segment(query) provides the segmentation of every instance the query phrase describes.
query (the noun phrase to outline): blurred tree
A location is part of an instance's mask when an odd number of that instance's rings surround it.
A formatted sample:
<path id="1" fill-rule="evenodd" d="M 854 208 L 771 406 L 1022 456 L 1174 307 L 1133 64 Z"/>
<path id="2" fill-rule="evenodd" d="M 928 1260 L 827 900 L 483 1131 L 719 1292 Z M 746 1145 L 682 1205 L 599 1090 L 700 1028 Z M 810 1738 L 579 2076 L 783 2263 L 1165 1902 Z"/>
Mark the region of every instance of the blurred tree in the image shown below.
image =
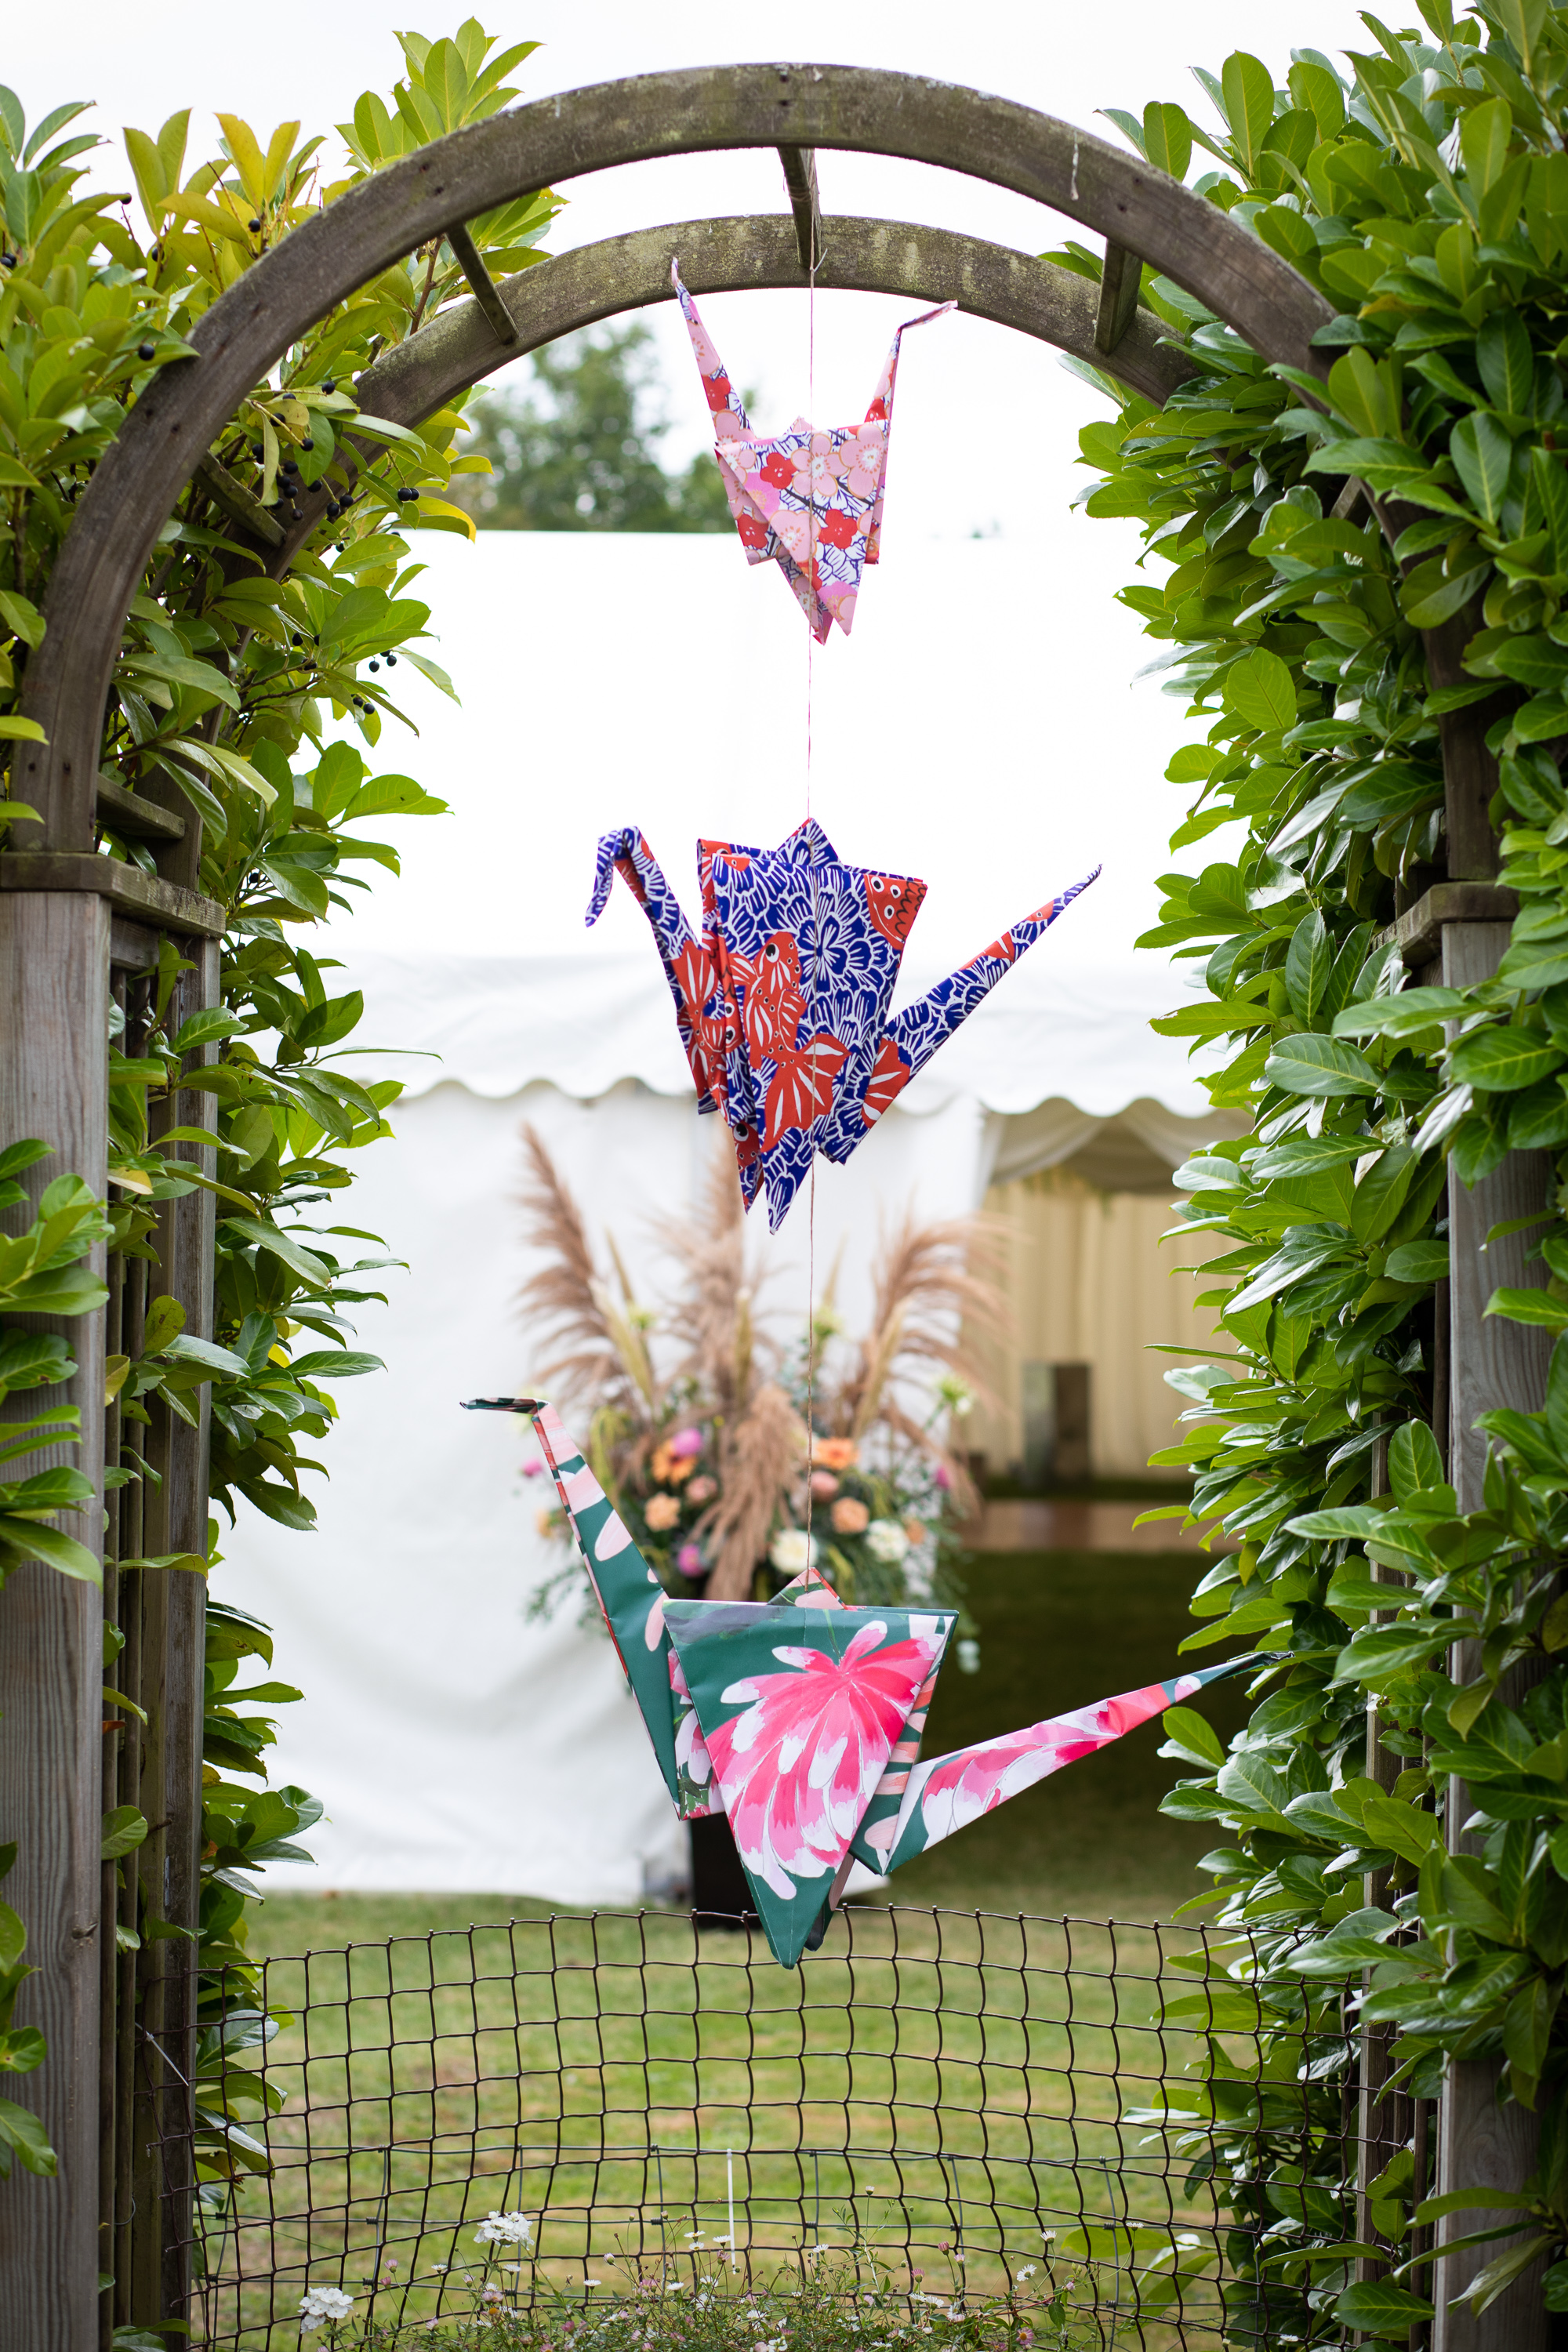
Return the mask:
<path id="1" fill-rule="evenodd" d="M 467 412 L 466 455 L 487 457 L 493 471 L 459 474 L 451 488 L 480 529 L 627 531 L 712 531 L 731 528 L 719 470 L 710 455 L 701 451 L 680 475 L 666 471 L 655 447 L 669 423 L 659 412 L 659 383 L 650 329 L 641 322 L 571 336 L 533 354 L 533 376 L 549 399 L 542 408 L 529 393 L 498 392 L 476 398 Z"/>

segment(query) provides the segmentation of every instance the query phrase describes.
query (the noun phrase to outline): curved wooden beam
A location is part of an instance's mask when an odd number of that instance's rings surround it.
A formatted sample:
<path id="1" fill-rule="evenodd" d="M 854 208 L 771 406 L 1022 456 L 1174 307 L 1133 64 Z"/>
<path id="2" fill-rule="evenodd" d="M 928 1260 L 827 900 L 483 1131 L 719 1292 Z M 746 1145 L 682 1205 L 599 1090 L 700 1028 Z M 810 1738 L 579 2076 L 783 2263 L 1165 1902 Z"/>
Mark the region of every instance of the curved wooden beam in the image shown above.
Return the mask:
<path id="1" fill-rule="evenodd" d="M 428 414 L 454 394 L 529 351 L 605 317 L 672 299 L 670 261 L 679 257 L 684 283 L 695 293 L 803 287 L 793 220 L 784 214 L 685 221 L 643 230 L 564 253 L 506 280 L 500 290 L 518 338 L 503 345 L 474 300 L 455 304 L 360 377 L 355 390 L 366 410 L 400 420 Z M 1156 316 L 1142 310 L 1110 357 L 1095 343 L 1099 289 L 1056 264 L 973 237 L 913 224 L 853 216 L 824 217 L 824 252 L 815 278 L 817 289 L 887 292 L 933 304 L 953 299 L 961 310 L 1041 339 L 1118 378 L 1160 404 L 1195 370 Z"/>
<path id="2" fill-rule="evenodd" d="M 795 222 L 782 215 L 694 220 L 647 229 L 567 252 L 506 279 L 499 289 L 514 331 L 504 342 L 477 299 L 454 304 L 359 377 L 355 392 L 364 412 L 411 427 L 464 390 L 528 352 L 605 318 L 672 299 L 670 259 L 679 257 L 684 281 L 694 293 L 802 287 Z M 974 238 L 918 225 L 835 215 L 821 223 L 825 245 L 816 278 L 818 288 L 894 293 L 929 303 L 955 299 L 963 311 L 1020 331 L 1094 365 L 1160 404 L 1195 371 L 1154 314 L 1140 310 L 1110 357 L 1096 346 L 1099 289 L 1056 264 Z M 267 557 L 268 570 L 280 576 L 318 524 L 331 494 L 320 487 L 300 502 L 300 519 Z"/>
<path id="3" fill-rule="evenodd" d="M 1247 231 L 1176 182 L 1088 132 L 1014 102 L 919 77 L 852 68 L 782 64 L 717 68 L 639 77 L 543 100 L 447 136 L 362 183 L 275 247 L 205 313 L 191 337 L 199 356 L 166 367 L 135 406 L 81 499 L 50 580 L 48 633 L 29 665 L 23 709 L 41 724 L 48 744 L 17 748 L 15 791 L 46 813 L 43 825 L 17 827 L 18 846 L 90 848 L 100 720 L 124 615 L 160 527 L 214 439 L 255 383 L 336 301 L 431 238 L 529 190 L 632 161 L 680 152 L 784 145 L 879 152 L 926 162 L 1008 187 L 1089 226 L 1187 287 L 1269 360 L 1311 366 L 1310 337 L 1331 310 L 1313 288 Z"/>

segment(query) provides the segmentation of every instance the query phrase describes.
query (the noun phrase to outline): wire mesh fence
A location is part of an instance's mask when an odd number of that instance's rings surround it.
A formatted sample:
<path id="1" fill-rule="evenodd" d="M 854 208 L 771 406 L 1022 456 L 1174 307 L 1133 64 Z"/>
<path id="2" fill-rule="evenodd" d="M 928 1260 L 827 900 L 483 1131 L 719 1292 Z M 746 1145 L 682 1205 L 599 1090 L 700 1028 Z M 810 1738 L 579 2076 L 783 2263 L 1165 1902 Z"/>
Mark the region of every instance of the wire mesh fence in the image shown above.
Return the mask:
<path id="1" fill-rule="evenodd" d="M 1204 2163 L 1149 2117 L 1205 2048 L 1195 2037 L 1248 1961 L 1246 1944 L 1200 1929 L 854 1906 L 837 1914 L 823 1949 L 786 1975 L 752 1935 L 665 1913 L 573 1915 L 360 1944 L 266 1963 L 265 2003 L 287 2021 L 237 2059 L 256 2075 L 251 2105 L 271 2168 L 208 2187 L 189 2212 L 196 2284 L 191 2340 L 225 2352 L 297 2345 L 302 2294 L 332 2285 L 354 2296 L 356 2323 L 412 2329 L 470 2306 L 476 2226 L 489 2213 L 527 2213 L 532 2232 L 506 2291 L 516 2305 L 605 2296 L 653 2281 L 689 2292 L 704 2263 L 744 2287 L 842 2250 L 905 2294 L 959 2280 L 971 2298 L 996 2292 L 1028 2265 L 1074 2295 L 1090 2344 L 1218 2348 L 1225 2335 L 1224 2281 L 1248 2256 L 1250 2226 L 1224 2209 Z M 1301 2147 L 1324 2139 L 1305 2026 L 1300 2070 Z M 1244 2075 L 1258 2056 L 1247 2032 L 1227 2032 L 1223 2046 Z"/>

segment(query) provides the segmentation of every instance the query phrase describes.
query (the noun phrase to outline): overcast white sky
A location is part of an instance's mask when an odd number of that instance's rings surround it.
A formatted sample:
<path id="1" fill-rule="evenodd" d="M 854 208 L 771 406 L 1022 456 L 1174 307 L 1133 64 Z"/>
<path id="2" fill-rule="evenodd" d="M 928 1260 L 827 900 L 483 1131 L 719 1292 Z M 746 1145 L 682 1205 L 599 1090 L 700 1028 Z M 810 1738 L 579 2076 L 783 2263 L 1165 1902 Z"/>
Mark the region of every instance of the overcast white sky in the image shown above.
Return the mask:
<path id="1" fill-rule="evenodd" d="M 1112 595 L 1137 555 L 1132 527 L 1075 516 L 1077 433 L 1099 404 L 1048 349 L 981 321 L 953 316 L 905 348 L 881 574 L 868 576 L 851 643 L 836 636 L 817 660 L 816 808 L 848 857 L 923 874 L 933 885 L 919 934 L 923 961 L 958 957 L 1100 855 L 1107 877 L 1071 918 L 1075 952 L 1116 957 L 1151 919 L 1180 794 L 1160 774 L 1183 730 L 1179 705 L 1129 679 L 1153 650 Z M 442 656 L 464 694 L 460 716 L 416 688 L 421 745 L 393 730 L 384 764 L 413 769 L 458 811 L 440 826 L 405 827 L 412 871 L 354 925 L 363 941 L 520 950 L 578 944 L 593 835 L 616 822 L 641 823 L 684 889 L 695 833 L 775 839 L 803 805 L 805 634 L 781 582 L 717 540 L 653 562 L 624 541 L 577 541 L 556 567 L 546 545 L 500 547 L 493 533 L 477 551 L 442 539 L 429 576 Z M 904 0 L 895 8 L 721 9 L 691 0 L 507 0 L 480 15 L 503 39 L 544 43 L 518 76 L 525 100 L 622 74 L 776 56 L 916 70 L 995 91 L 1117 137 L 1095 110 L 1175 98 L 1202 117 L 1207 102 L 1187 70 L 1247 47 L 1283 79 L 1291 47 L 1372 46 L 1346 0 L 1126 0 L 1099 8 L 1056 0 Z M 107 135 L 193 105 L 191 162 L 211 150 L 213 108 L 239 110 L 263 134 L 281 119 L 328 131 L 367 85 L 385 90 L 402 69 L 387 0 L 326 0 L 305 15 L 223 11 L 205 0 L 164 0 L 152 16 L 114 0 L 79 0 L 68 10 L 11 9 L 0 68 L 34 121 L 66 98 L 97 98 Z M 687 216 L 786 208 L 778 161 L 770 151 L 667 159 L 571 183 L 554 248 Z M 1025 200 L 963 177 L 889 159 L 826 153 L 818 161 L 825 208 L 931 222 L 1038 252 L 1070 226 Z M 755 421 L 781 426 L 806 403 L 806 299 L 782 292 L 712 298 L 703 310 L 736 380 L 756 390 Z M 894 326 L 915 306 L 888 297 L 817 297 L 815 413 L 823 423 L 861 415 Z M 674 306 L 655 310 L 676 455 L 706 442 L 706 415 Z M 455 7 L 416 14 L 426 36 L 456 29 Z M 618 906 L 604 930 L 629 948 L 635 910 Z M 998 532 L 994 563 L 964 540 Z"/>

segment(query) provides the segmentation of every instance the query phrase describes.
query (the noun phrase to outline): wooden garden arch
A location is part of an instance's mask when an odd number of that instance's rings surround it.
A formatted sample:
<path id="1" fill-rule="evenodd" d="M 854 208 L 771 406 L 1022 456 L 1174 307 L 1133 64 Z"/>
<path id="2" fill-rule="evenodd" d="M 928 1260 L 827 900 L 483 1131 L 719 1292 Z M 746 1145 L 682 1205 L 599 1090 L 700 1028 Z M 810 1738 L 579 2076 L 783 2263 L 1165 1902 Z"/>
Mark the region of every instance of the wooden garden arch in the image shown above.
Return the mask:
<path id="1" fill-rule="evenodd" d="M 16 749 L 14 792 L 41 812 L 0 862 L 0 1131 L 50 1139 L 53 1165 L 106 1190 L 106 1011 L 112 969 L 144 970 L 171 933 L 193 962 L 176 1017 L 216 1001 L 221 909 L 199 895 L 200 824 L 176 793 L 130 795 L 98 777 L 101 721 L 125 615 L 162 526 L 195 474 L 276 572 L 285 569 L 326 502 L 318 488 L 289 533 L 208 456 L 233 412 L 289 348 L 343 297 L 430 239 L 446 236 L 475 290 L 368 371 L 355 387 L 364 409 L 411 425 L 505 362 L 594 320 L 668 298 L 671 254 L 700 293 L 815 283 L 946 300 L 1079 353 L 1158 401 L 1191 371 L 1136 300 L 1142 261 L 1190 290 L 1268 360 L 1322 371 L 1310 341 L 1331 308 L 1289 265 L 1203 198 L 1093 135 L 1016 103 L 923 78 L 844 67 L 760 64 L 644 76 L 542 100 L 441 139 L 363 183 L 265 256 L 205 315 L 191 337 L 199 356 L 167 367 L 140 400 L 79 503 L 47 592 L 47 635 L 28 664 L 24 709 L 48 740 Z M 0 2339 L 35 2352 L 87 2352 L 100 2343 L 100 2163 L 112 2198 L 114 2048 L 100 2046 L 113 1942 L 100 1862 L 100 1605 L 93 1590 L 37 1565 L 16 1571 L 0 1621 L 0 1759 L 23 1849 L 8 1892 L 27 1925 L 36 1977 L 26 2015 L 47 2034 L 49 2062 L 22 2084 L 60 2156 L 58 2181 L 15 2176 L 0 2195 Z M 792 214 L 684 223 L 572 251 L 494 286 L 463 224 L 527 192 L 645 157 L 743 147 L 782 152 Z M 1471 1194 L 1454 1187 L 1448 1424 L 1461 1510 L 1479 1506 L 1483 1454 L 1470 1424 L 1487 1406 L 1536 1407 L 1545 1384 L 1541 1338 L 1482 1317 L 1493 1284 L 1529 1280 L 1518 1240 L 1493 1246 L 1483 1285 L 1478 1247 L 1491 1225 L 1540 1204 L 1542 1155 L 1515 1157 Z M 819 148 L 908 157 L 1006 186 L 1100 233 L 1107 248 L 1101 289 L 1023 254 L 928 227 L 820 215 L 814 160 Z M 195 1577 L 160 1576 L 143 1608 L 159 1685 L 142 1786 L 169 1918 L 195 1918 L 203 1591 Z M 1504 949 L 1511 902 L 1498 888 L 1487 805 L 1496 781 L 1473 709 L 1443 721 L 1450 876 L 1395 925 L 1407 961 L 1457 982 L 1486 976 Z M 1491 2068 L 1458 2068 L 1443 2105 L 1438 2187 L 1479 2177 L 1516 2188 L 1531 2163 L 1527 2116 L 1494 2107 Z M 143 1535 L 148 1552 L 205 1548 L 206 1433 L 176 1424 L 149 1434 L 163 1482 Z M 212 1195 L 200 1192 L 164 1208 L 162 1275 L 196 1335 L 211 1335 Z M 1478 2323 L 1460 2313 L 1438 2320 L 1439 2352 L 1545 2345 L 1539 2295 L 1512 2294 Z M 82 1437 L 71 1458 L 101 1486 L 104 1319 L 72 1324 Z M 189 2032 L 179 1959 L 148 1997 L 169 2083 L 188 2073 Z M 177 2315 L 188 2281 L 143 2226 L 142 2310 Z M 1463 617 L 1427 638 L 1434 683 L 1458 677 Z M 98 850 L 102 821 L 152 850 L 153 876 Z M 194 1096 L 169 1104 L 168 1122 L 200 1116 Z M 156 2172 L 140 2168 L 142 2202 L 156 2196 Z"/>

